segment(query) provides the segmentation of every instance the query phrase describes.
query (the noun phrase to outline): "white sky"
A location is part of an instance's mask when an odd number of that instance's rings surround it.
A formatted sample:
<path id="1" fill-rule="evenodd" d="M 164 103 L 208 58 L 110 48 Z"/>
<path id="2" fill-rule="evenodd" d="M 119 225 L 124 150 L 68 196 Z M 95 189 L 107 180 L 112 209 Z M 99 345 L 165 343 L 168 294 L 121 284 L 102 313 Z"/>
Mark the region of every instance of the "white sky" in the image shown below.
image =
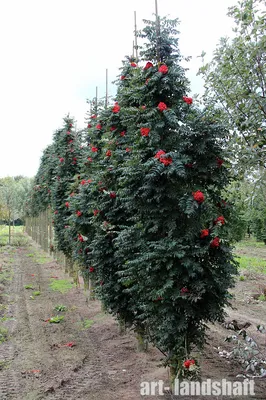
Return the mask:
<path id="1" fill-rule="evenodd" d="M 63 117 L 69 112 L 77 121 L 78 127 L 84 127 L 84 117 L 88 107 L 85 99 L 94 97 L 98 85 L 100 98 L 105 95 L 105 71 L 108 67 L 110 83 L 117 77 L 122 59 L 132 51 L 134 20 L 134 11 L 137 11 L 138 29 L 142 26 L 141 19 L 153 19 L 154 0 L 26 0 L 0 0 L 0 116 L 1 139 L 0 144 L 0 177 L 17 175 L 34 176 L 37 171 L 42 150 L 51 143 L 53 132 L 61 126 Z M 159 0 L 159 15 L 180 19 L 180 44 L 181 54 L 194 57 L 188 65 L 190 69 L 187 75 L 191 82 L 191 93 L 199 93 L 202 89 L 202 81 L 196 74 L 201 63 L 198 57 L 204 49 L 210 57 L 220 37 L 231 34 L 232 20 L 226 16 L 228 7 L 237 3 L 237 0 Z M 109 93 L 115 95 L 115 88 L 110 84 Z"/>

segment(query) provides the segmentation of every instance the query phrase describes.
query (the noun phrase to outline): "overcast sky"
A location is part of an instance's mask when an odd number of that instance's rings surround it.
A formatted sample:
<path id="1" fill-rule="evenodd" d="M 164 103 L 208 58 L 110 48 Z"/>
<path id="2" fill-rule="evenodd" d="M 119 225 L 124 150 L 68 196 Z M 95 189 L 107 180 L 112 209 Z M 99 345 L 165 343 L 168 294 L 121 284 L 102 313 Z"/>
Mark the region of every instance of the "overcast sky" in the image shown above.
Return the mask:
<path id="1" fill-rule="evenodd" d="M 95 87 L 99 86 L 99 96 L 105 96 L 105 71 L 108 67 L 110 83 L 117 76 L 124 56 L 131 53 L 134 27 L 134 11 L 137 11 L 138 29 L 142 26 L 141 20 L 154 18 L 154 0 L 22 0 L 0 0 L 0 47 L 1 51 L 0 70 L 0 127 L 1 131 L 0 154 L 0 177 L 17 175 L 34 176 L 37 171 L 41 154 L 44 148 L 51 143 L 53 132 L 61 126 L 63 117 L 69 112 L 77 121 L 78 127 L 84 127 L 84 117 L 88 107 L 85 99 L 95 97 Z M 228 7 L 237 3 L 237 0 L 158 0 L 160 15 L 180 18 L 180 49 L 183 56 L 192 56 L 192 60 L 187 66 L 191 69 L 187 74 L 191 82 L 191 94 L 202 92 L 202 81 L 196 74 L 201 63 L 198 57 L 204 49 L 210 57 L 220 37 L 231 34 L 232 20 L 226 16 Z M 115 94 L 115 87 L 110 84 L 110 94 Z"/>

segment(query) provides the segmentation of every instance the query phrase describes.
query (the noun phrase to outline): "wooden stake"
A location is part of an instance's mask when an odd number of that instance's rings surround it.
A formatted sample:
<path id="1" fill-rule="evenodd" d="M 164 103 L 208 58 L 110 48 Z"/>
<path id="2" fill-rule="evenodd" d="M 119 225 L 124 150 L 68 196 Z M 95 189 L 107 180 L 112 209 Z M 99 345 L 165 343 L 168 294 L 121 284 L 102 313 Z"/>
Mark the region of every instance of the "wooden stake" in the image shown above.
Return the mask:
<path id="1" fill-rule="evenodd" d="M 160 21 L 158 11 L 158 0 L 155 0 L 155 5 L 156 23 L 156 28 L 157 46 L 157 61 L 159 65 L 160 61 L 160 45 L 159 41 L 160 33 Z"/>
<path id="2" fill-rule="evenodd" d="M 135 33 L 134 31 L 135 35 L 135 50 L 136 58 L 136 62 L 138 62 L 138 51 L 137 36 L 137 24 L 136 11 L 134 11 L 134 17 Z"/>
<path id="3" fill-rule="evenodd" d="M 108 105 L 108 69 L 106 69 L 106 92 L 105 105 L 105 109 L 107 109 Z"/>

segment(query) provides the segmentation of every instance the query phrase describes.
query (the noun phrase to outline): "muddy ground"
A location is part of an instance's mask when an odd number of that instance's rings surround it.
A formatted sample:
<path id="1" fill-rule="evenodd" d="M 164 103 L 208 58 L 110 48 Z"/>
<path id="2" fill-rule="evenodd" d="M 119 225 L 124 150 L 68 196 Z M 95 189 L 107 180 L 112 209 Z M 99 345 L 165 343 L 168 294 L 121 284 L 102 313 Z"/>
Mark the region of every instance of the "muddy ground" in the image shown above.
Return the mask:
<path id="1" fill-rule="evenodd" d="M 172 399 L 188 399 L 192 397 L 178 396 L 174 397 L 170 394 L 147 396 L 140 396 L 140 383 L 144 381 L 157 381 L 161 378 L 168 387 L 168 371 L 160 366 L 161 352 L 151 347 L 147 353 L 136 352 L 136 341 L 131 331 L 121 336 L 116 322 L 112 317 L 102 312 L 99 301 L 87 301 L 82 285 L 78 288 L 73 284 L 60 287 L 65 293 L 52 289 L 50 285 L 55 281 L 66 280 L 71 283 L 71 279 L 64 272 L 64 268 L 48 257 L 30 240 L 27 246 L 19 247 L 5 246 L 0 248 L 0 339 L 0 400 L 14 399 L 19 400 L 63 399 L 104 400 Z M 266 302 L 253 300 L 252 294 L 261 292 L 266 285 L 266 275 L 250 274 L 242 281 L 238 280 L 234 293 L 236 297 L 233 303 L 234 309 L 229 311 L 228 320 L 235 319 L 240 323 L 248 322 L 252 324 L 248 330 L 249 334 L 257 340 L 262 349 L 266 353 L 265 335 L 257 333 L 256 324 L 266 324 Z M 235 376 L 243 371 L 239 364 L 219 355 L 219 350 L 230 349 L 231 345 L 224 342 L 226 335 L 235 333 L 217 324 L 211 327 L 209 334 L 209 343 L 202 354 L 198 355 L 202 368 L 202 380 L 210 378 L 215 379 L 242 380 Z M 254 399 L 266 399 L 266 379 L 256 379 Z M 59 323 L 52 323 L 47 320 L 55 315 L 64 316 L 64 320 Z M 235 397 L 208 397 L 194 397 L 200 400 L 205 399 L 229 399 Z M 54 311 L 59 304 L 67 307 L 67 311 Z"/>

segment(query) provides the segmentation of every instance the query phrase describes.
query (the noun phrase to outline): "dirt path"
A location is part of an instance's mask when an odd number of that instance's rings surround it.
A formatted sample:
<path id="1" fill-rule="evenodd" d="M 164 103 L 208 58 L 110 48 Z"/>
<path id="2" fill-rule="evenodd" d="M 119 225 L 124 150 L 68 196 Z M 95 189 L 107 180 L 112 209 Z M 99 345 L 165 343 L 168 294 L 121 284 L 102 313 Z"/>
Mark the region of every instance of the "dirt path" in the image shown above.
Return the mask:
<path id="1" fill-rule="evenodd" d="M 123 336 L 119 336 L 117 324 L 112 317 L 102 313 L 99 301 L 87 302 L 82 289 L 70 284 L 71 279 L 66 276 L 60 266 L 45 255 L 32 243 L 29 247 L 15 248 L 6 246 L 0 253 L 0 268 L 9 273 L 0 286 L 2 292 L 0 314 L 4 325 L 8 330 L 8 339 L 0 344 L 0 400 L 78 399 L 89 400 L 135 400 L 147 398 L 159 399 L 163 396 L 140 396 L 140 383 L 144 381 L 157 381 L 161 379 L 167 384 L 167 370 L 158 367 L 161 356 L 157 349 L 152 349 L 146 354 L 136 352 L 136 342 L 134 336 L 129 333 Z M 210 343 L 199 357 L 202 363 L 203 379 L 210 378 L 219 380 L 223 378 L 234 380 L 240 370 L 238 365 L 231 364 L 228 360 L 219 357 L 217 347 L 223 345 L 224 338 L 229 332 L 220 326 L 214 326 L 210 333 Z M 266 327 L 265 314 L 265 304 L 245 304 L 246 292 L 252 290 L 247 286 L 243 287 L 246 282 L 241 282 L 242 286 L 238 286 L 236 303 L 239 307 L 239 311 L 233 310 L 231 315 L 242 320 L 250 320 L 261 323 L 263 318 Z M 255 399 L 266 399 L 266 387 L 265 380 L 258 385 Z M 50 285 L 54 282 L 62 283 L 62 279 L 67 281 L 58 288 L 68 290 L 64 293 L 52 289 Z M 55 315 L 64 316 L 64 321 L 56 324 L 45 321 Z M 173 397 L 165 394 L 164 399 L 190 399 L 183 396 Z M 55 311 L 57 305 L 67 306 L 67 311 Z M 206 397 L 195 397 L 200 400 Z M 223 397 L 214 397 L 219 400 Z M 34 294 L 37 290 L 40 294 Z"/>

